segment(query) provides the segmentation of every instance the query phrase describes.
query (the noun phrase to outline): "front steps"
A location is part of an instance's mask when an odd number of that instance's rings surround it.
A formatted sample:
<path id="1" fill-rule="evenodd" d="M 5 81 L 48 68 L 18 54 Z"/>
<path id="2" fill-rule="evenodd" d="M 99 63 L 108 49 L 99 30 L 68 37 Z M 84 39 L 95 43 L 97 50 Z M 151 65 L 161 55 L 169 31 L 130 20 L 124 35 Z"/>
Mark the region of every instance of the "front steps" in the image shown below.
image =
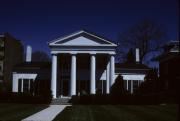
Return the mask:
<path id="1" fill-rule="evenodd" d="M 52 100 L 51 105 L 71 105 L 71 103 L 69 102 L 71 98 L 67 97 L 59 97 L 61 98 L 53 99 Z"/>

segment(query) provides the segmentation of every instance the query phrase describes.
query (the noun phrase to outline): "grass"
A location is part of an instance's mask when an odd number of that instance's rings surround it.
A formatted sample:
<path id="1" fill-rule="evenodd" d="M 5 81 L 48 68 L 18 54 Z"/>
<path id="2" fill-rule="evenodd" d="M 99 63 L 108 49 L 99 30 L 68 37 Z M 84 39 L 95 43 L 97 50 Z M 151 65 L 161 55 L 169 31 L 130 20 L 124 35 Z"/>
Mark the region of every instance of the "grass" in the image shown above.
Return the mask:
<path id="1" fill-rule="evenodd" d="M 178 108 L 177 105 L 145 105 L 141 106 L 131 105 L 132 106 L 124 105 L 76 105 L 74 106 L 65 108 L 65 110 L 58 115 L 54 120 L 55 121 L 177 121 L 178 112 Z"/>
<path id="2" fill-rule="evenodd" d="M 0 103 L 0 121 L 19 121 L 39 111 L 47 107 L 47 105 L 33 104 L 21 104 L 5 103 Z"/>

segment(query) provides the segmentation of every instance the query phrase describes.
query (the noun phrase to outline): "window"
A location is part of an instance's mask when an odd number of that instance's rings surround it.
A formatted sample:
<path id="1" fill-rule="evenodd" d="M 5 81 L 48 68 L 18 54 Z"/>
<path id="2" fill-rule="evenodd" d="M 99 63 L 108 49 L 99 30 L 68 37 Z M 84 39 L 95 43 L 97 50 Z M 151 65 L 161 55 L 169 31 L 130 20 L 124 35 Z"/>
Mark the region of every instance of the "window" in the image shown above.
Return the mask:
<path id="1" fill-rule="evenodd" d="M 131 92 L 131 80 L 128 80 L 128 91 Z"/>
<path id="2" fill-rule="evenodd" d="M 33 94 L 34 92 L 34 83 L 33 79 L 30 79 L 30 93 Z"/>
<path id="3" fill-rule="evenodd" d="M 133 93 L 138 87 L 138 80 L 134 80 L 133 83 Z"/>
<path id="4" fill-rule="evenodd" d="M 28 92 L 29 90 L 29 79 L 23 79 L 23 92 Z"/>
<path id="5" fill-rule="evenodd" d="M 18 79 L 18 92 L 21 92 L 22 83 L 22 79 Z"/>
<path id="6" fill-rule="evenodd" d="M 28 92 L 33 93 L 34 90 L 34 86 L 33 79 L 18 79 L 18 92 Z"/>

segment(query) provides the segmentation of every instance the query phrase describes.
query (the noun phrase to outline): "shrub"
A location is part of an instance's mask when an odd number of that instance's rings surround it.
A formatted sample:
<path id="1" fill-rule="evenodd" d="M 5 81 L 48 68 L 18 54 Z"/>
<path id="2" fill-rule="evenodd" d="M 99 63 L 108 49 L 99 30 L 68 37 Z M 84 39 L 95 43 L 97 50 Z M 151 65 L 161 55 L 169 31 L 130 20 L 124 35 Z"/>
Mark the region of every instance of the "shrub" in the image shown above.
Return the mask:
<path id="1" fill-rule="evenodd" d="M 157 71 L 156 69 L 151 69 L 153 70 L 149 71 L 150 72 L 146 75 L 145 80 L 135 92 L 135 94 L 138 94 L 143 95 L 150 94 L 159 93 L 160 91 L 160 87 L 161 89 L 159 80 L 158 76 Z"/>
<path id="2" fill-rule="evenodd" d="M 117 96 L 126 95 L 129 93 L 125 90 L 124 85 L 124 81 L 122 76 L 120 75 L 116 78 L 115 82 L 112 86 L 110 90 L 110 94 L 113 96 Z"/>
<path id="3" fill-rule="evenodd" d="M 39 96 L 37 95 L 33 96 L 32 94 L 28 93 L 22 93 L 6 92 L 1 92 L 0 95 L 0 102 L 9 103 L 26 103 L 35 104 L 39 104 L 43 103 L 46 104 L 50 103 L 50 100 L 45 99 L 45 97 L 39 95 Z"/>

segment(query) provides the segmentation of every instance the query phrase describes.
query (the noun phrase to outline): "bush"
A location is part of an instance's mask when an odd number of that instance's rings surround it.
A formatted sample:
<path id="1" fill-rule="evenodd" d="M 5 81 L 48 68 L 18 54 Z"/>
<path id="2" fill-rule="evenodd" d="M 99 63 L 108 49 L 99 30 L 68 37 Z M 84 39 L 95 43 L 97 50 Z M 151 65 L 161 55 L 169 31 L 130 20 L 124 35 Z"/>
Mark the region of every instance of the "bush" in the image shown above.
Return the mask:
<path id="1" fill-rule="evenodd" d="M 159 80 L 158 76 L 157 71 L 156 69 L 151 69 L 153 70 L 149 71 L 150 72 L 146 75 L 145 80 L 135 92 L 135 94 L 145 95 L 150 94 L 159 93 L 161 89 L 160 85 L 161 85 L 159 81 Z"/>
<path id="2" fill-rule="evenodd" d="M 124 81 L 122 76 L 120 74 L 116 79 L 114 84 L 112 86 L 110 90 L 110 94 L 113 96 L 119 96 L 126 95 L 129 93 L 125 90 L 124 85 Z"/>
<path id="3" fill-rule="evenodd" d="M 73 96 L 70 101 L 72 104 L 80 104 L 87 105 L 91 105 L 96 104 L 94 105 L 98 104 L 99 105 L 104 104 L 108 104 L 108 100 L 110 99 L 109 96 L 111 95 L 105 95 L 100 94 L 96 95 L 87 95 L 77 96 Z"/>
<path id="4" fill-rule="evenodd" d="M 37 95 L 33 96 L 32 94 L 26 93 L 21 93 L 5 92 L 1 92 L 0 95 L 0 102 L 7 103 L 23 103 L 38 104 L 42 104 L 40 103 L 45 104 L 47 104 L 51 102 L 48 98 L 47 100 L 44 96 Z"/>

